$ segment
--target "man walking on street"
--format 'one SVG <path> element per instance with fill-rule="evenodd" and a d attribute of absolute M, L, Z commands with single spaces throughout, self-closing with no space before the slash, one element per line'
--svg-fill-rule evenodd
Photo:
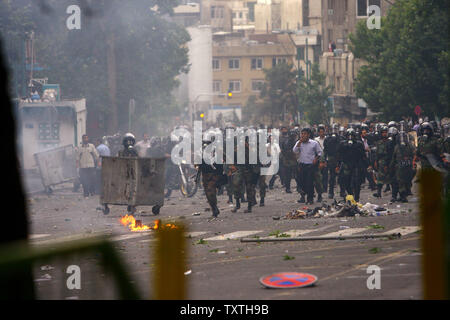
<path fill-rule="evenodd" d="M 303 128 L 301 132 L 301 137 L 299 141 L 294 145 L 293 152 L 298 156 L 297 160 L 299 167 L 299 179 L 302 187 L 307 196 L 307 200 L 306 204 L 313 204 L 313 195 L 314 191 L 313 186 L 314 171 L 319 159 L 322 155 L 322 151 L 318 142 L 314 140 L 310 139 L 311 133 L 311 129 L 307 128 Z M 302 203 L 305 201 L 303 194 L 299 202 Z"/>
<path fill-rule="evenodd" d="M 99 159 L 99 155 L 94 145 L 89 142 L 89 138 L 86 134 L 82 136 L 82 142 L 81 146 L 77 150 L 77 167 L 79 168 L 80 180 L 83 187 L 83 192 L 85 197 L 94 195 L 95 189 L 95 173 L 96 165 Z"/>

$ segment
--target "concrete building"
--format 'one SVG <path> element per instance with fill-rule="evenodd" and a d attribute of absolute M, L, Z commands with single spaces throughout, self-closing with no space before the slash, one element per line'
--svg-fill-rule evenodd
<path fill-rule="evenodd" d="M 227 35 L 215 35 L 213 43 L 213 79 L 212 86 L 214 94 L 213 103 L 209 117 L 214 121 L 221 113 L 225 120 L 231 120 L 236 116 L 241 119 L 242 113 L 242 109 L 246 104 L 249 97 L 254 96 L 259 97 L 260 92 L 265 80 L 265 75 L 262 69 L 268 69 L 277 64 L 283 62 L 294 64 L 296 55 L 296 49 L 294 44 L 288 34 L 253 34 L 247 38 L 239 36 Z M 230 99 L 225 96 L 228 91 L 232 91 L 232 98 Z M 223 97 L 219 96 L 222 93 Z"/>
<path fill-rule="evenodd" d="M 210 25 L 213 33 L 219 31 L 232 32 L 232 15 L 231 0 L 202 0 L 201 5 L 201 24 L 206 25 Z"/>
<path fill-rule="evenodd" d="M 367 11 L 368 6 L 375 5 L 381 9 L 381 15 L 385 16 L 390 6 L 389 2 L 378 0 L 324 0 L 320 1 L 310 1 L 310 3 L 321 3 L 322 7 L 321 31 L 322 37 L 322 47 L 323 53 L 320 59 L 320 70 L 326 74 L 326 79 L 327 85 L 334 85 L 334 91 L 332 97 L 333 105 L 336 116 L 333 120 L 342 124 L 362 119 L 372 114 L 364 101 L 356 97 L 354 89 L 354 83 L 360 68 L 366 62 L 354 58 L 353 54 L 349 51 L 349 34 L 355 32 L 357 23 L 368 18 Z M 332 53 L 329 47 L 334 43 L 335 49 Z"/>
<path fill-rule="evenodd" d="M 268 32 L 283 30 L 300 30 L 304 25 L 304 13 L 303 0 L 259 0 L 255 6 L 255 28 L 256 32 Z"/>
<path fill-rule="evenodd" d="M 178 79 L 180 84 L 175 93 L 179 104 L 184 105 L 186 114 L 185 121 L 190 124 L 195 117 L 195 112 L 200 111 L 205 112 L 210 109 L 212 102 L 212 90 L 211 86 L 212 80 L 212 29 L 210 25 L 200 25 L 201 15 L 201 3 L 195 3 L 188 2 L 174 8 L 174 12 L 173 21 L 185 27 L 192 40 L 187 44 L 190 68 L 188 73 L 179 75 Z"/>

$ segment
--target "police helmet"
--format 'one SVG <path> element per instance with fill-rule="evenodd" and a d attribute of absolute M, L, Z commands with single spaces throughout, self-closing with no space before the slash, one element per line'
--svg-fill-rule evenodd
<path fill-rule="evenodd" d="M 369 129 L 369 127 L 366 123 L 362 123 L 364 124 L 361 124 L 361 131 L 364 130 L 366 130 L 368 133 Z"/>
<path fill-rule="evenodd" d="M 396 136 L 398 133 L 398 131 L 396 127 L 393 126 L 389 128 L 388 131 L 388 135 L 392 137 Z"/>
<path fill-rule="evenodd" d="M 433 135 L 433 129 L 432 125 L 428 122 L 423 122 L 421 126 L 420 127 L 420 134 L 423 135 L 425 130 L 430 130 L 430 135 Z"/>
<path fill-rule="evenodd" d="M 383 125 L 385 126 L 382 125 L 379 129 L 380 133 L 384 132 L 388 132 L 388 130 L 389 130 L 387 126 Z"/>
<path fill-rule="evenodd" d="M 135 137 L 134 135 L 130 133 L 126 133 L 123 137 L 122 144 L 126 147 L 134 146 L 136 142 Z"/>
<path fill-rule="evenodd" d="M 397 122 L 395 121 L 390 121 L 388 124 L 388 128 L 394 127 L 397 128 Z"/>
<path fill-rule="evenodd" d="M 355 138 L 356 136 L 356 131 L 352 128 L 348 128 L 350 129 L 347 129 L 346 133 L 346 137 L 349 139 L 351 138 Z"/>

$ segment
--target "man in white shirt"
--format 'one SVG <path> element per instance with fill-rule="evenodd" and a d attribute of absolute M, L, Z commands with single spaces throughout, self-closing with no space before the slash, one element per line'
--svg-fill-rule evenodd
<path fill-rule="evenodd" d="M 311 133 L 311 129 L 307 128 L 303 128 L 301 132 L 301 137 L 299 141 L 294 145 L 293 152 L 298 156 L 297 160 L 299 168 L 299 179 L 302 189 L 307 196 L 307 200 L 306 204 L 313 204 L 313 197 L 314 191 L 313 187 L 314 170 L 314 166 L 318 164 L 319 159 L 322 155 L 322 151 L 318 142 L 314 140 L 310 139 Z M 301 199 L 297 202 L 302 203 L 306 202 L 302 193 Z"/>
<path fill-rule="evenodd" d="M 85 197 L 88 197 L 90 195 L 94 195 L 95 191 L 95 179 L 96 171 L 95 173 L 96 166 L 99 160 L 99 155 L 96 148 L 93 144 L 89 143 L 89 138 L 86 134 L 82 136 L 82 144 L 77 149 L 77 159 L 76 157 L 77 168 L 79 168 L 80 181 L 83 187 L 83 192 Z"/>
<path fill-rule="evenodd" d="M 320 159 L 319 168 L 315 172 L 314 183 L 316 190 L 318 194 L 318 198 L 317 201 L 320 202 L 322 201 L 322 193 L 327 191 L 328 186 L 328 176 L 326 159 L 323 157 L 324 147 L 324 142 L 326 138 L 325 133 L 325 127 L 322 123 L 318 127 L 318 132 L 319 136 L 313 139 L 318 142 L 321 148 L 322 152 L 322 158 Z"/>

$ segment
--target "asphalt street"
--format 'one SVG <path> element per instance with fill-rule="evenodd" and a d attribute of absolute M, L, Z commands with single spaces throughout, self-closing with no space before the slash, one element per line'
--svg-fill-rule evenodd
<path fill-rule="evenodd" d="M 265 207 L 256 206 L 252 213 L 244 213 L 245 203 L 242 209 L 235 213 L 231 213 L 232 205 L 227 203 L 227 195 L 219 196 L 220 216 L 213 220 L 202 189 L 193 198 L 183 198 L 178 191 L 173 192 L 171 198 L 166 200 L 159 216 L 155 217 L 151 212 L 151 207 L 138 207 L 136 217 L 151 227 L 157 217 L 165 222 L 183 223 L 186 227 L 187 254 L 186 279 L 188 286 L 188 299 L 215 300 L 230 300 L 375 299 L 422 299 L 421 276 L 421 252 L 417 186 L 415 185 L 409 203 L 389 203 L 390 193 L 384 193 L 381 199 L 374 198 L 365 184 L 361 193 L 361 203 L 375 203 L 389 210 L 389 216 L 360 217 L 284 219 L 287 213 L 295 209 L 314 208 L 319 204 L 306 206 L 295 201 L 299 199 L 298 193 L 287 194 L 276 184 L 275 190 L 268 190 Z M 98 234 L 109 234 L 111 241 L 125 262 L 132 279 L 143 298 L 151 298 L 154 266 L 155 231 L 133 232 L 119 223 L 119 218 L 126 214 L 126 206 L 112 206 L 108 216 L 99 210 L 99 196 L 84 198 L 81 193 L 73 193 L 70 183 L 55 187 L 52 195 L 38 193 L 28 194 L 28 205 L 32 245 L 51 248 L 57 243 L 75 238 L 88 238 Z M 118 296 L 111 278 L 98 264 L 98 253 L 86 256 L 79 256 L 63 261 L 45 261 L 35 266 L 35 280 L 38 297 L 42 299 L 112 299 Z M 262 276 L 287 271 L 315 274 L 319 278 L 314 286 L 294 289 L 267 289 L 258 281 Z M 320 240 L 296 242 L 241 242 L 240 239 L 282 238 L 304 236 L 356 235 L 390 233 L 402 233 L 399 239 Z M 66 267 L 73 264 L 81 267 L 81 290 L 70 290 L 66 289 Z M 381 289 L 367 289 L 368 276 L 367 267 L 373 265 L 380 267 Z M 332 202 L 324 197 L 325 202 Z"/>

